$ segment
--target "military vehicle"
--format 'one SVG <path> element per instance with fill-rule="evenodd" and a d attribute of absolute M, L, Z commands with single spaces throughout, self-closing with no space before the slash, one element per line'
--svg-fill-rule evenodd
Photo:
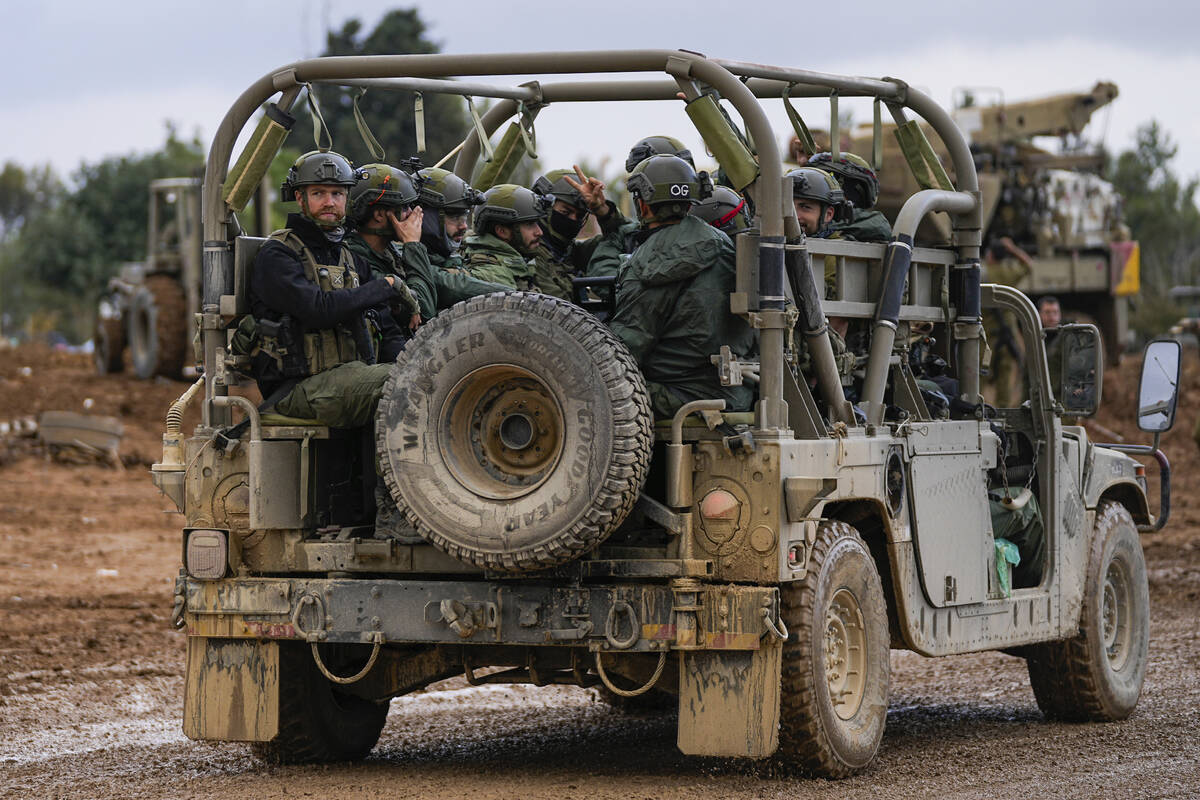
<path fill-rule="evenodd" d="M 1129 345 L 1128 298 L 1139 293 L 1140 250 L 1122 220 L 1122 199 L 1112 185 L 1100 176 L 1105 167 L 1105 152 L 1081 137 L 1092 116 L 1117 98 L 1119 89 L 1113 83 L 1099 82 L 1088 92 L 1062 94 L 1012 103 L 1000 99 L 986 106 L 978 104 L 985 91 L 958 91 L 952 116 L 969 141 L 983 195 L 983 244 L 997 253 L 996 261 L 1013 260 L 998 244 L 1008 238 L 1033 260 L 1025 276 L 994 265 L 992 280 L 1009 283 L 1035 298 L 1051 294 L 1059 299 L 1066 319 L 1094 322 L 1101 330 L 1109 363 L 1115 366 Z M 892 220 L 918 186 L 890 126 L 884 126 L 878 208 Z M 947 242 L 951 226 L 945 215 L 935 215 L 927 221 L 918 239 Z M 853 152 L 870 155 L 874 144 L 870 126 L 863 126 L 853 140 Z M 1064 144 L 1059 153 L 1037 146 L 1038 137 L 1059 137 Z M 935 144 L 933 150 L 953 180 L 955 172 L 945 149 Z"/>
<path fill-rule="evenodd" d="M 151 181 L 147 233 L 147 256 L 145 262 L 126 263 L 109 283 L 99 303 L 94 341 L 95 364 L 101 374 L 123 372 L 127 348 L 133 372 L 140 378 L 147 379 L 159 375 L 175 378 L 181 377 L 191 349 L 191 322 L 193 312 L 199 309 L 201 274 L 200 178 L 167 178 Z"/>
<path fill-rule="evenodd" d="M 123 264 L 98 302 L 94 346 L 94 360 L 99 374 L 124 372 L 126 350 L 133 373 L 142 380 L 160 376 L 179 379 L 193 362 L 193 317 L 200 309 L 202 267 L 200 178 L 178 177 L 153 180 L 149 185 L 146 260 Z M 264 217 L 270 205 L 259 196 L 255 209 L 256 231 L 266 231 L 269 227 Z"/>
<path fill-rule="evenodd" d="M 1102 399 L 1102 344 L 1093 325 L 1066 325 L 1057 333 L 1053 374 L 1036 310 L 1023 292 L 980 282 L 983 211 L 972 152 L 948 112 L 900 80 L 858 78 L 711 58 L 681 49 L 530 54 L 370 56 L 296 61 L 250 84 L 217 127 L 204 182 L 203 376 L 172 407 L 154 480 L 185 516 L 173 619 L 188 634 L 182 728 L 190 738 L 249 742 L 261 757 L 281 761 L 355 760 L 373 749 L 385 724 L 389 699 L 454 675 L 472 683 L 597 686 L 618 699 L 677 708 L 678 748 L 685 754 L 777 759 L 819 775 L 844 777 L 872 763 L 885 728 L 892 647 L 934 656 L 999 649 L 1025 658 L 1037 702 L 1050 719 L 1118 720 L 1135 709 L 1148 660 L 1148 588 L 1139 535 L 1166 522 L 1170 481 L 1157 436 L 1173 424 L 1180 359 L 1175 343 L 1154 343 L 1146 356 L 1138 424 L 1155 432 L 1154 446 L 1100 445 L 1065 417 L 1087 417 Z M 496 100 L 458 151 L 455 172 L 470 176 L 487 138 L 508 118 L 572 101 L 680 102 L 736 187 L 755 200 L 754 229 L 737 236 L 737 284 L 729 305 L 758 332 L 758 361 L 714 352 L 713 367 L 727 384 L 758 380 L 754 412 L 725 413 L 720 400 L 690 401 L 671 419 L 651 420 L 645 381 L 622 344 L 596 318 L 572 304 L 528 292 L 487 295 L 458 304 L 419 329 L 393 368 L 372 430 L 338 430 L 272 413 L 229 391 L 246 361 L 229 346 L 234 328 L 247 312 L 246 281 L 260 239 L 240 236 L 233 217 L 286 137 L 301 86 L 312 83 L 479 96 Z M 803 238 L 762 103 L 790 95 L 824 97 L 835 87 L 844 96 L 880 97 L 900 119 L 925 119 L 952 159 L 958 188 L 918 190 L 900 208 L 892 242 L 873 244 Z M 982 308 L 1011 311 L 1027 351 L 1028 400 L 1015 408 L 991 408 L 979 395 Z M 847 401 L 826 315 L 870 332 Z M 380 538 L 373 526 L 376 458 L 392 500 L 412 525 L 414 536 Z M 954 245 L 916 248 L 912 241 L 922 220 L 936 211 L 950 214 Z M 1121 450 L 1153 456 L 1163 469 L 1158 514 L 1150 508 L 1144 466 Z M 759 146 L 752 158 L 715 104 L 718 92 Z M 231 170 L 233 144 L 254 113 L 269 102 L 243 153 Z M 191 433 L 182 431 L 183 408 L 199 401 L 203 420 Z M 823 288 L 826 258 L 836 263 L 834 284 Z M 452 75 L 490 76 L 493 82 L 446 81 Z"/>

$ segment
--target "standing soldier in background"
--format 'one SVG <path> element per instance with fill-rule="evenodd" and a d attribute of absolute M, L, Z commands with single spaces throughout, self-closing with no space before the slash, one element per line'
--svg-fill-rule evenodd
<path fill-rule="evenodd" d="M 253 372 L 266 404 L 285 416 L 317 420 L 331 427 L 358 427 L 370 422 L 391 366 L 404 341 L 386 306 L 400 297 L 399 280 L 393 276 L 373 279 L 367 264 L 354 256 L 344 242 L 348 191 L 357 183 L 358 175 L 346 159 L 337 153 L 312 151 L 299 157 L 289 170 L 281 191 L 284 198 L 299 202 L 300 212 L 288 214 L 287 228 L 274 232 L 256 256 L 248 290 L 254 333 L 248 333 Z M 372 317 L 378 330 L 378 343 L 371 334 L 368 317 Z"/>
<path fill-rule="evenodd" d="M 483 194 L 484 203 L 476 215 L 475 235 L 467 237 L 464 244 L 464 266 L 474 277 L 523 291 L 542 291 L 537 282 L 536 270 L 533 261 L 543 234 L 540 222 L 550 205 L 547 199 L 526 188 L 512 184 L 498 184 Z"/>
<path fill-rule="evenodd" d="M 605 196 L 605 185 L 597 179 L 588 177 L 576 165 L 573 170 L 554 170 L 538 178 L 531 188 L 537 194 L 551 198 L 552 204 L 547 215 L 541 222 L 543 234 L 536 255 L 537 282 L 544 292 L 568 300 L 573 300 L 572 277 L 583 274 L 601 242 L 618 235 L 618 230 L 628 222 Z M 586 223 L 589 213 L 595 216 L 601 229 L 600 233 L 586 240 L 575 239 Z"/>
<path fill-rule="evenodd" d="M 994 310 L 984 314 L 985 333 L 991 353 L 987 383 L 993 386 L 993 404 L 999 408 L 1012 408 L 1020 403 L 1023 384 L 1020 374 L 1024 353 L 1018 342 L 1016 317 L 1011 312 Z M 1028 276 L 1032 268 L 1032 258 L 1008 237 L 1002 237 L 985 250 L 984 281 L 1015 287 Z M 1057 382 L 1057 376 L 1051 376 Z"/>
<path fill-rule="evenodd" d="M 711 357 L 727 344 L 736 356 L 749 356 L 754 350 L 754 333 L 746 322 L 729 311 L 729 296 L 735 281 L 734 247 L 727 235 L 689 213 L 692 204 L 706 196 L 711 187 L 683 158 L 658 154 L 638 163 L 628 181 L 642 228 L 638 236 L 639 243 L 623 273 L 610 328 L 623 341 L 637 361 L 647 381 L 655 417 L 670 419 L 684 403 L 699 399 L 725 399 L 727 411 L 750 410 L 754 394 L 748 386 L 722 386 Z"/>

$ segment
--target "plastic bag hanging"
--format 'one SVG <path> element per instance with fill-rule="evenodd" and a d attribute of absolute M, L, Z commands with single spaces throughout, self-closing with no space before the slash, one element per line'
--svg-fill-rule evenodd
<path fill-rule="evenodd" d="M 359 101 L 366 93 L 366 88 L 360 88 L 355 94 L 353 101 L 353 114 L 361 139 L 375 162 L 385 162 L 386 151 L 371 132 L 360 110 Z"/>
<path fill-rule="evenodd" d="M 323 153 L 331 150 L 333 144 L 330 132 L 317 103 L 312 85 L 308 83 L 304 84 L 307 93 L 307 102 L 312 115 L 314 143 L 318 151 Z M 327 144 L 322 144 L 322 133 Z"/>

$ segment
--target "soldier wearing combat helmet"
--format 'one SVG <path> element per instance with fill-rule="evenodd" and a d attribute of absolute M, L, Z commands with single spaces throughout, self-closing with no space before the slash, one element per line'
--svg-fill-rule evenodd
<path fill-rule="evenodd" d="M 576 165 L 573 170 L 553 170 L 538 178 L 531 187 L 534 193 L 551 198 L 552 203 L 547 215 L 540 221 L 543 233 L 535 258 L 538 284 L 544 292 L 568 300 L 573 300 L 571 278 L 583 274 L 598 246 L 628 222 L 605 195 L 605 184 L 586 174 Z M 576 239 L 590 215 L 595 215 L 602 232 L 586 240 Z"/>
<path fill-rule="evenodd" d="M 853 206 L 853 217 L 849 221 L 832 223 L 832 230 L 842 238 L 853 241 L 874 242 L 885 242 L 890 240 L 892 232 L 886 217 L 874 207 L 879 195 L 879 180 L 866 160 L 852 153 L 843 153 L 835 160 L 829 152 L 820 152 L 811 157 L 806 164 L 832 173 L 841 185 L 846 199 Z"/>
<path fill-rule="evenodd" d="M 751 228 L 751 222 L 747 209 L 745 199 L 735 191 L 725 186 L 714 186 L 712 195 L 693 206 L 691 213 L 732 237 Z"/>
<path fill-rule="evenodd" d="M 640 227 L 637 222 L 624 222 L 608 235 L 596 247 L 587 266 L 586 273 L 590 277 L 616 276 L 627 256 L 633 252 L 635 239 Z M 653 155 L 672 155 L 684 160 L 694 169 L 692 153 L 676 138 L 663 135 L 653 135 L 639 140 L 630 150 L 625 163 L 627 173 L 632 173 L 641 162 Z"/>
<path fill-rule="evenodd" d="M 650 390 L 653 412 L 660 418 L 670 418 L 684 403 L 699 399 L 725 399 L 727 411 L 749 410 L 754 397 L 746 386 L 723 387 L 710 357 L 728 344 L 736 355 L 748 356 L 754 348 L 753 333 L 745 321 L 730 312 L 728 298 L 735 281 L 734 246 L 727 235 L 689 213 L 693 204 L 707 197 L 712 190 L 706 174 L 698 175 L 688 162 L 671 155 L 655 155 L 638 164 L 628 181 L 641 225 L 639 243 L 622 275 L 611 327 L 639 363 Z"/>
<path fill-rule="evenodd" d="M 399 296 L 400 281 L 394 275 L 374 279 L 366 263 L 354 256 L 344 241 L 348 193 L 361 176 L 344 157 L 332 152 L 311 151 L 297 158 L 281 188 L 283 199 L 298 202 L 301 212 L 289 214 L 286 228 L 273 232 L 256 257 L 248 288 L 253 330 L 244 337 L 251 342 L 252 369 L 266 403 L 283 415 L 315 420 L 332 427 L 356 427 L 370 422 L 391 364 L 405 341 L 387 309 Z"/>
<path fill-rule="evenodd" d="M 498 184 L 484 193 L 484 203 L 476 214 L 476 235 L 466 237 L 464 245 L 464 266 L 474 277 L 524 291 L 541 291 L 536 279 L 536 271 L 533 260 L 543 235 L 540 221 L 551 205 L 548 199 L 526 188 L 512 184 Z"/>
<path fill-rule="evenodd" d="M 419 243 L 422 213 L 419 208 L 414 208 L 418 193 L 417 185 L 408 173 L 385 164 L 367 164 L 360 169 L 360 177 L 349 193 L 349 218 L 354 228 L 346 237 L 347 246 L 370 266 L 372 274 L 377 277 L 392 275 L 398 279 L 399 297 L 390 307 L 395 321 L 412 331 L 422 322 L 422 311 L 414 294 L 406 284 L 408 280 L 418 281 L 433 272 L 423 248 Z"/>

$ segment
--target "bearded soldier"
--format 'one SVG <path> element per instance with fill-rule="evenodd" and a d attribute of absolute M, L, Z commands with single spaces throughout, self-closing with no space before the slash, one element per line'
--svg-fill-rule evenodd
<path fill-rule="evenodd" d="M 266 403 L 282 415 L 315 420 L 332 427 L 357 427 L 370 421 L 390 368 L 404 341 L 387 308 L 401 297 L 400 281 L 394 276 L 373 279 L 367 264 L 354 256 L 344 242 L 348 192 L 360 176 L 343 156 L 332 152 L 313 151 L 300 156 L 291 167 L 282 186 L 283 199 L 298 202 L 301 212 L 287 215 L 287 228 L 272 233 L 257 255 L 249 284 L 250 310 L 257 329 L 252 368 Z"/>

